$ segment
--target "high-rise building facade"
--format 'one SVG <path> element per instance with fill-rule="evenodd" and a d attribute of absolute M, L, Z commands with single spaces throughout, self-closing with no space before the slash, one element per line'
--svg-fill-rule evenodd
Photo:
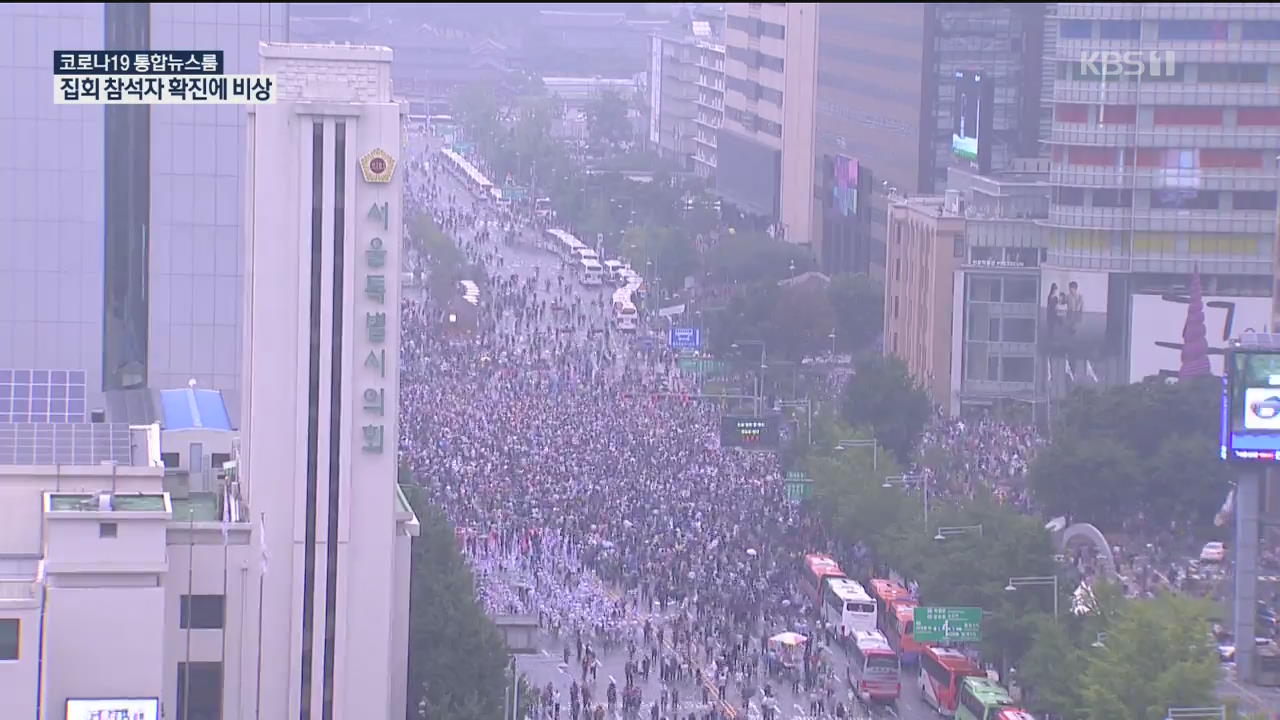
<path fill-rule="evenodd" d="M 717 133 L 723 122 L 725 79 L 725 47 L 713 38 L 693 35 L 679 37 L 656 34 L 651 37 L 651 65 L 649 71 L 649 143 L 661 156 L 677 160 L 685 170 L 692 170 L 699 178 L 713 179 L 717 161 Z"/>
<path fill-rule="evenodd" d="M 1052 196 L 1046 226 L 1048 249 L 1041 282 L 1041 321 L 1047 354 L 1071 366 L 1076 379 L 1083 364 L 1097 382 L 1124 382 L 1177 373 L 1191 274 L 1201 275 L 1211 347 L 1223 347 L 1227 338 L 1269 326 L 1276 246 L 1277 144 L 1280 131 L 1280 4 L 1058 3 L 1055 10 L 1056 48 L 1050 57 L 1054 71 L 1051 173 Z M 1113 62 L 1130 56 L 1142 59 L 1139 65 Z"/>
<path fill-rule="evenodd" d="M 0 37 L 12 38 L 0 53 L 0 85 L 9 89 L 0 108 L 0 121 L 11 136 L 24 138 L 0 162 L 0 225 L 10 230 L 13 248 L 0 257 L 0 368 L 72 368 L 86 371 L 93 406 L 103 391 L 143 385 L 181 386 L 194 376 L 205 386 L 228 390 L 233 405 L 238 398 L 241 298 L 241 208 L 244 108 L 233 106 L 55 106 L 51 94 L 53 49 L 222 49 L 227 73 L 251 73 L 257 68 L 257 42 L 286 39 L 286 3 L 45 3 L 0 6 Z"/>
<path fill-rule="evenodd" d="M 262 72 L 276 76 L 280 99 L 250 112 L 246 177 L 246 298 L 244 376 L 243 466 L 250 506 L 264 511 L 265 544 L 273 566 L 264 584 L 263 614 L 278 621 L 263 644 L 261 661 L 277 681 L 262 688 L 261 717 L 327 720 L 355 717 L 401 718 L 405 711 L 408 618 L 409 536 L 399 519 L 403 512 L 396 483 L 399 396 L 401 201 L 401 106 L 391 97 L 391 49 L 368 46 L 262 44 Z"/>
<path fill-rule="evenodd" d="M 817 9 L 813 112 L 789 122 L 809 122 L 814 129 L 807 155 L 797 151 L 785 160 L 801 166 L 783 174 L 795 183 L 806 177 L 812 191 L 795 195 L 797 203 L 807 200 L 806 207 L 788 214 L 788 235 L 806 237 L 827 271 L 879 272 L 884 265 L 888 196 L 936 192 L 944 186 L 949 165 L 978 163 L 957 156 L 952 148 L 959 72 L 981 77 L 989 95 L 975 111 L 988 115 L 980 141 L 983 169 L 1002 169 L 1015 157 L 1036 154 L 1044 4 L 819 3 Z"/>
<path fill-rule="evenodd" d="M 784 145 L 784 96 L 788 107 L 806 105 L 812 86 L 788 84 L 788 77 L 804 76 L 805 58 L 812 58 L 813 46 L 788 33 L 788 25 L 804 14 L 810 17 L 817 12 L 815 3 L 727 3 L 726 7 L 724 119 L 717 136 L 716 192 L 743 214 L 758 219 L 761 225 L 779 225 L 788 201 L 783 194 L 789 190 L 782 181 Z"/>

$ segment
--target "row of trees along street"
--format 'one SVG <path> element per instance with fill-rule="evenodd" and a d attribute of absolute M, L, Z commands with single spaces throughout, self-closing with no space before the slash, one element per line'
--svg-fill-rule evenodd
<path fill-rule="evenodd" d="M 1000 504 L 980 489 L 973 498 L 932 497 L 927 528 L 920 493 L 882 485 L 914 460 L 917 468 L 938 466 L 919 445 L 933 408 L 925 393 L 897 358 L 874 356 L 861 358 L 836 412 L 827 413 L 815 428 L 814 448 L 801 461 L 815 482 L 811 504 L 846 547 L 860 541 L 876 560 L 918 582 L 922 602 L 930 606 L 972 606 L 984 608 L 982 653 L 1023 689 L 1029 709 L 1072 720 L 1161 719 L 1168 708 L 1218 706 L 1213 687 L 1220 670 L 1208 619 L 1215 615 L 1209 601 L 1167 592 L 1150 599 L 1126 599 L 1121 587 L 1095 582 L 1087 614 L 1069 612 L 1080 576 L 1057 561 L 1043 518 L 1064 514 L 1117 534 L 1134 528 L 1135 517 L 1150 527 L 1169 528 L 1168 539 L 1191 553 L 1217 532 L 1212 520 L 1229 487 L 1229 477 L 1214 452 L 1220 382 L 1215 378 L 1193 378 L 1174 384 L 1152 382 L 1095 390 L 1078 390 L 1055 408 L 1053 441 L 1033 460 L 1029 479 L 1040 514 L 1032 517 Z M 1010 576 L 1059 576 L 1059 617 L 1053 617 L 1052 585 L 1007 592 Z M 860 447 L 832 451 L 846 438 L 875 438 L 884 450 L 874 468 L 870 451 Z M 936 527 L 982 527 L 982 531 L 938 541 L 932 538 Z"/>

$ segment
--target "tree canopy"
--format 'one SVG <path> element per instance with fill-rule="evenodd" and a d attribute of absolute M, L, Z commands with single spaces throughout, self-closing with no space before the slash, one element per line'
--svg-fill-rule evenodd
<path fill-rule="evenodd" d="M 925 391 L 910 375 L 905 365 L 897 357 L 869 354 L 862 357 L 856 365 L 857 371 L 846 387 L 841 404 L 843 419 L 852 426 L 871 426 L 880 445 L 895 454 L 899 462 L 906 464 L 912 461 L 932 411 L 932 405 Z"/>
<path fill-rule="evenodd" d="M 606 90 L 587 104 L 586 112 L 590 137 L 593 144 L 608 147 L 615 147 L 630 140 L 632 136 L 632 127 L 627 115 L 628 109 L 625 101 L 617 92 Z"/>
<path fill-rule="evenodd" d="M 1034 492 L 1051 514 L 1066 514 L 1099 526 L 1103 531 L 1117 529 L 1125 520 L 1141 513 L 1153 523 L 1166 526 L 1173 521 L 1193 528 L 1210 524 L 1229 487 L 1229 472 L 1217 459 L 1215 448 L 1218 426 L 1220 382 L 1213 377 L 1187 379 L 1174 384 L 1152 381 L 1097 390 L 1078 390 L 1066 399 L 1056 412 L 1054 443 L 1034 459 L 1030 480 Z"/>
<path fill-rule="evenodd" d="M 487 720 L 500 716 L 503 707 L 507 653 L 501 633 L 476 602 L 473 578 L 461 555 L 453 528 L 440 510 L 428 504 L 417 487 L 405 486 L 407 496 L 421 524 L 421 535 L 413 541 L 411 568 L 407 718 L 411 720 Z"/>
<path fill-rule="evenodd" d="M 883 334 L 884 318 L 884 284 L 869 275 L 847 274 L 833 276 L 828 290 L 829 302 L 834 312 L 837 348 L 856 354 L 867 349 Z"/>

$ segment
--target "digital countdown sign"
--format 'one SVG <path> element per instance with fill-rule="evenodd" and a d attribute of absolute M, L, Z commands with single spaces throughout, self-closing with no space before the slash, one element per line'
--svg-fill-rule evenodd
<path fill-rule="evenodd" d="M 722 447 L 736 447 L 750 449 L 776 450 L 779 446 L 780 437 L 779 430 L 779 417 L 776 415 L 764 417 L 738 416 L 726 415 L 721 417 L 721 429 L 720 438 Z"/>
<path fill-rule="evenodd" d="M 1228 354 L 1225 365 L 1221 411 L 1220 458 L 1232 462 L 1251 464 L 1280 462 L 1280 350 L 1231 349 Z"/>

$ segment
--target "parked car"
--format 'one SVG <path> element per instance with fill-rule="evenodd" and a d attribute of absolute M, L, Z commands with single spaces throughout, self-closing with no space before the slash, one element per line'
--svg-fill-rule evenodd
<path fill-rule="evenodd" d="M 1200 553 L 1200 560 L 1203 562 L 1224 562 L 1226 555 L 1226 549 L 1224 543 L 1217 541 L 1212 541 L 1205 544 Z"/>

